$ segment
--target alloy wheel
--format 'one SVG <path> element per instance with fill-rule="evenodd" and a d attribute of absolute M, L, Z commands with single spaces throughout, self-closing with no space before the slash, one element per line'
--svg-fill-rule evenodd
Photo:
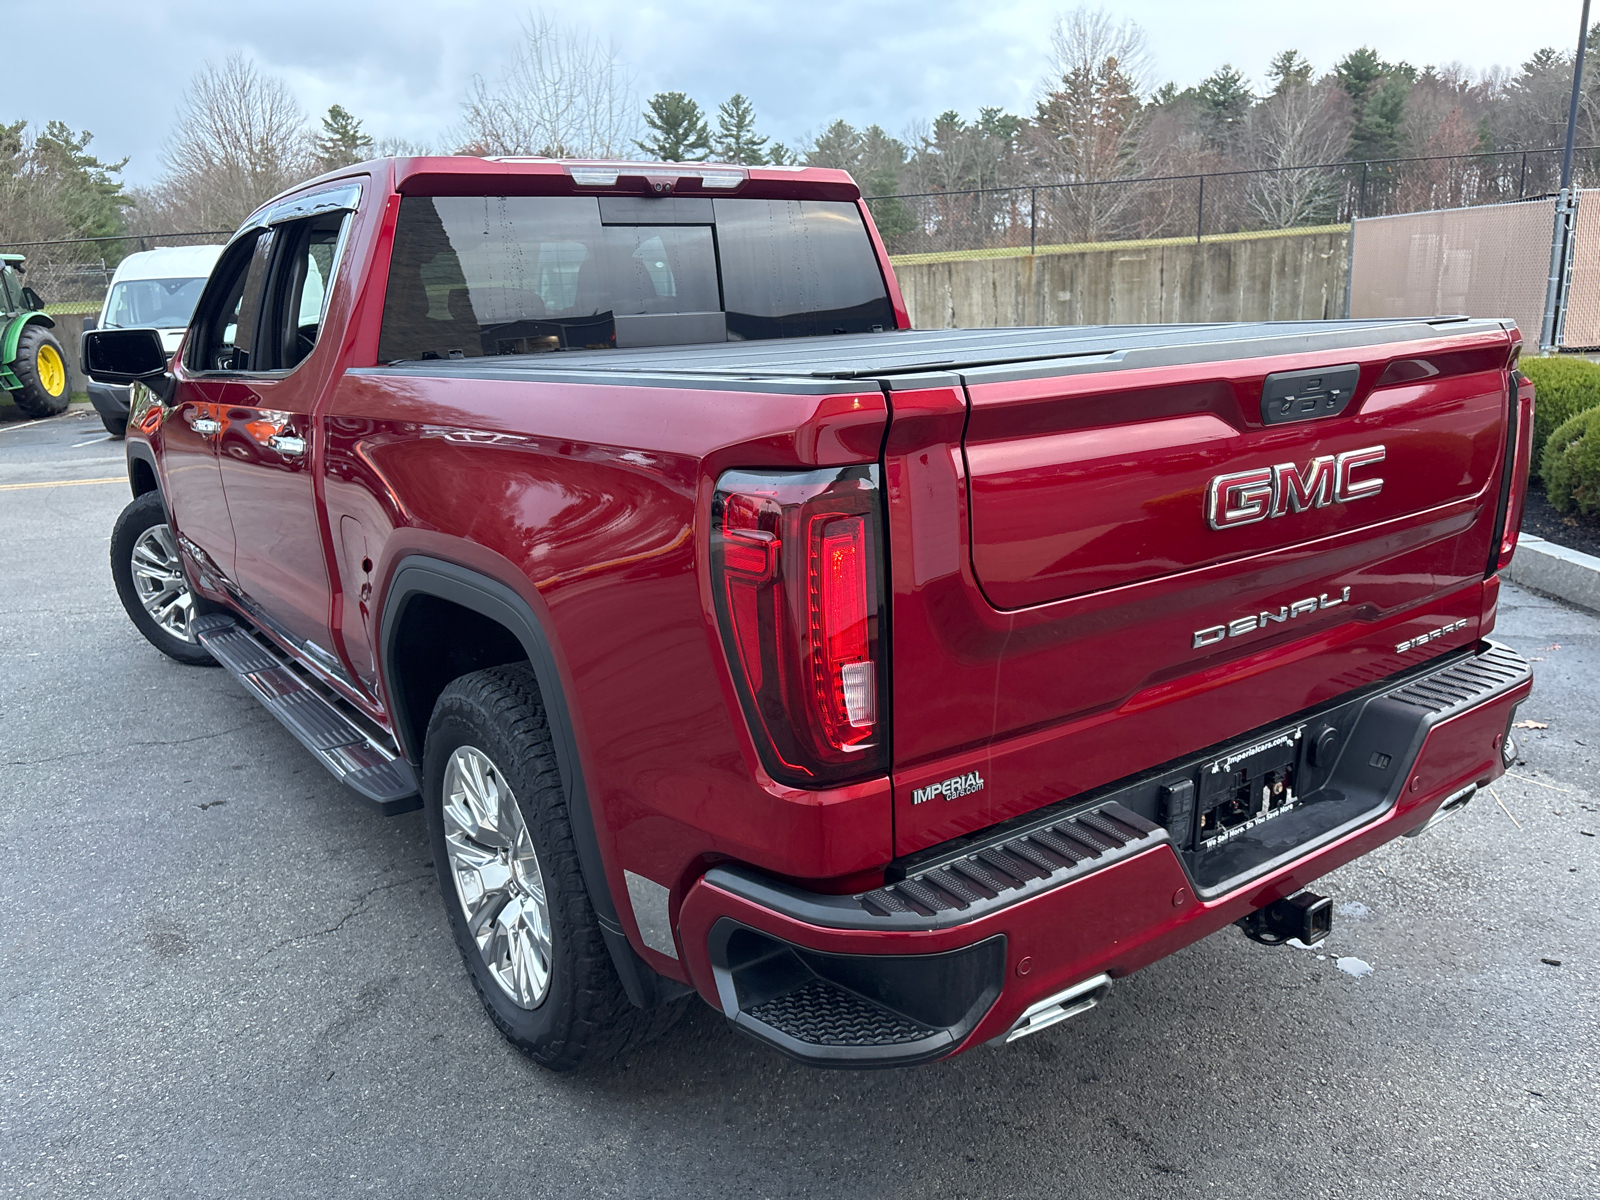
<path fill-rule="evenodd" d="M 195 642 L 192 626 L 195 613 L 194 598 L 183 575 L 174 536 L 169 525 L 163 523 L 152 526 L 141 533 L 135 542 L 131 554 L 132 577 L 140 603 L 159 628 L 176 639 L 190 643 Z"/>
<path fill-rule="evenodd" d="M 553 958 L 550 915 L 543 876 L 525 821 L 510 786 L 489 757 L 474 746 L 461 746 L 451 753 L 444 772 L 442 809 L 449 867 L 469 930 L 482 955 L 489 973 L 511 1001 L 525 1009 L 537 1008 L 548 996 Z"/>

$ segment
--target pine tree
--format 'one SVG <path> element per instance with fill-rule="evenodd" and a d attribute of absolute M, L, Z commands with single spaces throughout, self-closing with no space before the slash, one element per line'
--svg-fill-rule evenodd
<path fill-rule="evenodd" d="M 1200 106 L 1202 122 L 1208 138 L 1214 145 L 1225 145 L 1243 126 L 1243 122 L 1254 102 L 1254 97 L 1245 76 L 1230 64 L 1225 64 L 1201 82 L 1194 92 Z"/>
<path fill-rule="evenodd" d="M 718 161 L 749 165 L 762 165 L 768 161 L 765 148 L 769 139 L 755 134 L 754 110 L 749 100 L 739 92 L 719 106 L 717 131 L 712 141 L 712 148 Z"/>
<path fill-rule="evenodd" d="M 1289 49 L 1278 54 L 1272 59 L 1267 71 L 1267 76 L 1273 82 L 1272 95 L 1280 95 L 1294 88 L 1309 84 L 1312 73 L 1312 66 L 1296 49 Z"/>
<path fill-rule="evenodd" d="M 635 143 L 641 151 L 662 162 L 703 162 L 710 154 L 710 132 L 699 105 L 684 93 L 675 91 L 654 94 L 649 101 L 643 119 L 653 136 Z"/>
<path fill-rule="evenodd" d="M 322 121 L 322 133 L 314 136 L 313 141 L 319 167 L 325 171 L 353 164 L 369 157 L 373 149 L 373 138 L 361 130 L 361 122 L 341 106 L 334 103 Z"/>
<path fill-rule="evenodd" d="M 838 169 L 855 173 L 859 168 L 862 149 L 862 134 L 843 119 L 837 119 L 818 136 L 804 154 L 806 165 Z"/>
<path fill-rule="evenodd" d="M 1335 66 L 1335 77 L 1351 99 L 1355 117 L 1349 153 L 1350 158 L 1357 161 L 1390 158 L 1400 155 L 1403 148 L 1402 125 L 1406 100 L 1418 73 L 1408 64 L 1383 62 L 1371 47 L 1360 47 Z"/>

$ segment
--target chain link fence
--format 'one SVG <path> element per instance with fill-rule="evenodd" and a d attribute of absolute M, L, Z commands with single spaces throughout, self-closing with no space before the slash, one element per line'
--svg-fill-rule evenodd
<path fill-rule="evenodd" d="M 1178 238 L 1195 240 L 1291 228 L 1343 225 L 1364 217 L 1513 202 L 1554 193 L 1559 185 L 1560 148 L 1464 155 L 1406 158 L 1200 174 L 868 197 L 868 203 L 891 255 L 898 261 L 915 262 L 934 257 L 983 257 L 1052 252 L 1108 242 Z M 1581 147 L 1574 159 L 1574 181 L 1600 184 L 1600 147 Z"/>
<path fill-rule="evenodd" d="M 222 231 L 9 243 L 0 243 L 0 251 L 26 255 L 26 281 L 46 303 L 46 310 L 53 315 L 98 314 L 116 266 L 130 254 L 165 246 L 187 246 L 219 244 L 231 237 L 231 231 Z"/>
<path fill-rule="evenodd" d="M 1348 312 L 1351 317 L 1408 317 L 1457 314 L 1515 318 L 1529 352 L 1541 346 L 1549 292 L 1557 198 L 1540 199 L 1355 220 L 1352 231 Z M 1600 350 L 1600 189 L 1578 190 L 1570 240 L 1558 263 L 1552 346 L 1567 351 Z"/>

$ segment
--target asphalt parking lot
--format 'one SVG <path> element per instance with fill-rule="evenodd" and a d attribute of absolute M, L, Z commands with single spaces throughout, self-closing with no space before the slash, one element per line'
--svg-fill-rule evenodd
<path fill-rule="evenodd" d="M 1521 763 L 1441 830 L 1391 845 L 1323 881 L 1338 905 L 1334 936 L 1321 952 L 1257 947 L 1231 928 L 1119 983 L 1099 1011 L 1020 1043 L 915 1071 L 828 1074 L 790 1063 L 733 1033 L 697 1000 L 674 1030 L 602 1075 L 550 1076 L 511 1051 L 482 1014 L 444 924 L 420 814 L 380 819 L 342 789 L 223 672 L 175 665 L 146 644 L 120 611 L 105 561 L 111 524 L 127 498 L 121 444 L 105 440 L 92 411 L 0 427 L 0 1049 L 0 1196 L 104 1196 L 1357 1197 L 1592 1197 L 1600 1181 L 1600 620 L 1515 588 L 1503 593 L 1499 637 L 1539 662 Z"/>

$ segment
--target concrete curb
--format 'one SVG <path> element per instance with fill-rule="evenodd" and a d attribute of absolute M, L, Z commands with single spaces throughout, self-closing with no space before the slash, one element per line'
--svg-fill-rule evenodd
<path fill-rule="evenodd" d="M 1520 537 L 1515 555 L 1506 575 L 1513 582 L 1590 610 L 1600 612 L 1600 559 L 1523 532 Z"/>

